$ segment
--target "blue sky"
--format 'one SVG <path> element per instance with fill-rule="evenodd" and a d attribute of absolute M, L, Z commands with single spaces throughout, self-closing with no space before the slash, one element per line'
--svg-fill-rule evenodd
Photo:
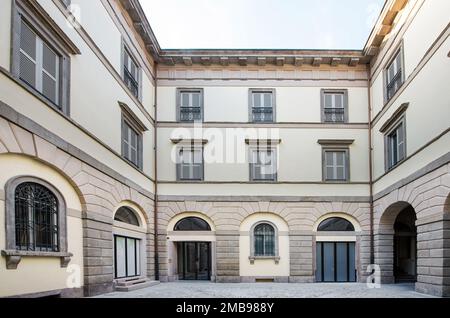
<path fill-rule="evenodd" d="M 383 6 L 385 0 L 140 0 L 161 47 L 166 49 L 175 48 L 259 48 L 290 49 L 362 49 L 366 41 L 375 21 Z"/>

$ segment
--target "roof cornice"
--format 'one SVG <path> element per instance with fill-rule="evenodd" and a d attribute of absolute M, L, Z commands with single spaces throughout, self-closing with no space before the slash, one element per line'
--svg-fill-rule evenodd
<path fill-rule="evenodd" d="M 373 29 L 369 37 L 363 50 L 364 55 L 372 57 L 378 53 L 380 47 L 383 42 L 384 38 L 390 33 L 394 25 L 395 20 L 399 12 L 405 7 L 409 0 L 386 0 L 385 4 L 380 15 L 377 20 Z"/>

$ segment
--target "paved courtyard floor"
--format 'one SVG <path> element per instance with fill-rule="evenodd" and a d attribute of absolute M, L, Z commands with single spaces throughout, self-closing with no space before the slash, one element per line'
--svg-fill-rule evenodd
<path fill-rule="evenodd" d="M 293 284 L 271 283 L 241 284 L 219 284 L 208 282 L 176 282 L 172 283 L 164 283 L 151 287 L 126 293 L 120 292 L 116 292 L 100 296 L 100 298 L 413 298 L 432 297 L 414 292 L 414 284 L 383 285 L 378 289 L 368 289 L 365 284 L 354 283 L 346 284 L 337 283 L 333 284 Z"/>

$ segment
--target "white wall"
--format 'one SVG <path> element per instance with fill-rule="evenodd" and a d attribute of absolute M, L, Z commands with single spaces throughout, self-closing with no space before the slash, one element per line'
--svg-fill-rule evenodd
<path fill-rule="evenodd" d="M 375 116 L 382 109 L 383 101 L 383 90 L 382 69 L 386 67 L 386 59 L 393 54 L 397 44 L 403 41 L 406 77 L 403 92 L 389 103 L 373 128 L 374 156 L 374 178 L 378 180 L 375 185 L 375 193 L 404 178 L 448 152 L 448 134 L 431 145 L 427 145 L 450 127 L 450 96 L 448 92 L 448 84 L 450 80 L 450 61 L 447 55 L 450 50 L 450 42 L 448 38 L 436 47 L 438 51 L 428 60 L 424 60 L 426 54 L 441 33 L 448 25 L 448 13 L 450 9 L 450 2 L 439 0 L 435 1 L 411 1 L 398 18 L 398 22 L 396 28 L 386 41 L 375 63 L 376 73 L 371 88 Z M 379 131 L 381 127 L 403 103 L 410 103 L 405 115 L 406 121 L 407 157 L 420 152 L 392 171 L 381 179 L 385 172 L 384 151 L 384 136 Z M 408 28 L 404 25 L 405 21 L 411 21 Z M 419 64 L 422 60 L 426 62 L 423 67 Z"/>

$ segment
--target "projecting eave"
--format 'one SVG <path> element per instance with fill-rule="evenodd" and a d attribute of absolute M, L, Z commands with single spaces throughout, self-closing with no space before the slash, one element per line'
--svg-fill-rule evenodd
<path fill-rule="evenodd" d="M 202 65 L 206 66 L 213 65 L 220 65 L 224 66 L 231 65 L 238 65 L 242 66 L 253 65 L 263 66 L 268 65 L 275 65 L 279 66 L 290 65 L 298 66 L 307 65 L 317 66 L 324 65 L 339 66 L 337 65 L 355 66 L 369 63 L 369 58 L 365 57 L 362 51 L 358 50 L 273 50 L 267 49 L 241 50 L 237 49 L 227 50 L 199 49 L 172 49 L 168 50 L 163 50 L 160 58 L 160 62 L 167 65 L 183 65 L 187 66 L 196 65 Z"/>
<path fill-rule="evenodd" d="M 394 25 L 394 23 L 398 14 L 407 4 L 408 0 L 387 0 L 377 21 L 376 22 L 374 27 L 363 50 L 364 55 L 371 57 L 375 56 L 378 52 L 385 38 L 391 31 Z"/>
<path fill-rule="evenodd" d="M 118 0 L 122 5 L 132 20 L 133 26 L 144 42 L 147 50 L 152 56 L 157 62 L 161 53 L 161 49 L 156 37 L 140 4 L 138 0 Z"/>

